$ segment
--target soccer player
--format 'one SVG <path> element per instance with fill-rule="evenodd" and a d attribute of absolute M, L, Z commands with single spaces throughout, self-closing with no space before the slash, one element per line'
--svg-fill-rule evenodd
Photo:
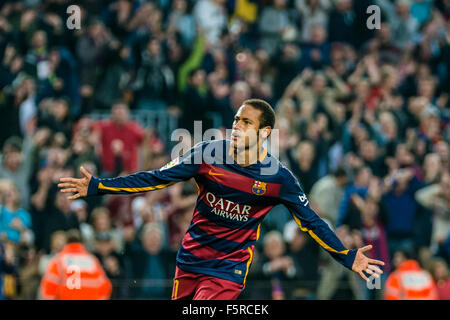
<path fill-rule="evenodd" d="M 172 299 L 192 299 L 197 300 L 216 299 L 225 300 L 236 299 L 244 288 L 246 279 L 252 260 L 255 243 L 259 238 L 261 222 L 270 209 L 279 204 L 286 206 L 302 231 L 306 232 L 335 259 L 344 266 L 356 272 L 368 282 L 367 274 L 378 278 L 382 271 L 377 265 L 385 265 L 382 261 L 371 259 L 363 254 L 373 247 L 366 246 L 357 250 L 345 248 L 332 230 L 311 208 L 304 192 L 294 175 L 263 147 L 264 140 L 268 138 L 275 123 L 275 112 L 267 102 L 257 99 L 245 100 L 235 115 L 230 140 L 204 141 L 197 144 L 187 152 L 158 170 L 137 173 L 122 177 L 102 179 L 93 176 L 82 167 L 80 169 L 84 177 L 80 179 L 70 178 L 61 178 L 59 186 L 62 192 L 73 193 L 69 198 L 74 199 L 87 196 L 109 194 L 128 194 L 162 189 L 178 182 L 194 178 L 198 187 L 198 197 L 192 220 L 177 254 Z"/>

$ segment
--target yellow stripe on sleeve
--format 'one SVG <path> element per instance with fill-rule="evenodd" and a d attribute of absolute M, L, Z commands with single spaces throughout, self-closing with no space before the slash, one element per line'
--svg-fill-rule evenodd
<path fill-rule="evenodd" d="M 313 231 L 306 228 L 307 227 L 302 227 L 301 221 L 294 215 L 293 216 L 295 221 L 296 221 L 300 228 L 303 232 L 307 232 L 315 241 L 325 249 L 329 251 L 338 253 L 346 255 L 349 251 L 348 249 L 343 251 L 338 251 L 332 248 L 322 241 Z"/>
<path fill-rule="evenodd" d="M 123 191 L 132 193 L 135 192 L 140 192 L 151 191 L 161 189 L 174 184 L 177 182 L 175 181 L 174 181 L 167 184 L 163 184 L 155 186 L 142 187 L 134 188 L 129 188 L 111 187 L 105 186 L 100 182 L 98 186 L 98 189 L 104 190 L 115 191 Z"/>

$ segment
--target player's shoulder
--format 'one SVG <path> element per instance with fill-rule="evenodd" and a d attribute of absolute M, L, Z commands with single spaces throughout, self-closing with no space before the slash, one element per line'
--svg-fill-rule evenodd
<path fill-rule="evenodd" d="M 298 180 L 291 170 L 285 165 L 283 163 L 279 162 L 279 172 L 278 176 L 281 180 L 284 187 L 289 189 L 296 186 L 300 186 Z"/>
<path fill-rule="evenodd" d="M 214 145 L 214 146 L 218 145 L 222 145 L 226 144 L 229 140 L 222 139 L 220 140 L 204 140 L 195 143 L 195 146 L 206 145 Z"/>
<path fill-rule="evenodd" d="M 261 169 L 264 175 L 270 176 L 273 181 L 277 183 L 284 184 L 288 182 L 293 182 L 295 179 L 293 175 L 287 167 L 275 156 L 268 152 L 264 159 L 261 163 Z"/>
<path fill-rule="evenodd" d="M 227 140 L 202 140 L 194 145 L 193 149 L 200 149 L 204 152 L 205 148 L 211 149 L 211 148 L 215 149 L 220 148 L 226 148 L 227 144 Z"/>
<path fill-rule="evenodd" d="M 275 158 L 277 162 L 278 166 L 278 175 L 283 179 L 295 179 L 295 177 L 289 168 L 280 161 L 279 160 Z"/>
<path fill-rule="evenodd" d="M 210 146 L 229 146 L 230 140 L 222 139 L 218 140 L 204 140 L 205 143 Z"/>

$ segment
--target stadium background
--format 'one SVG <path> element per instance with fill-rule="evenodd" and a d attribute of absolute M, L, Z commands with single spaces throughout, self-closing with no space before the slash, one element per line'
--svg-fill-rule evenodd
<path fill-rule="evenodd" d="M 265 99 L 275 107 L 280 138 L 280 158 L 300 180 L 314 209 L 332 226 L 349 249 L 370 243 L 375 246 L 372 257 L 386 261 L 385 275 L 396 266 L 395 251 L 411 250 L 423 267 L 433 275 L 444 296 L 449 294 L 448 265 L 450 258 L 449 98 L 450 86 L 450 0 L 279 0 L 269 1 L 233 0 L 76 1 L 56 0 L 1 1 L 0 8 L 0 145 L 1 149 L 0 182 L 0 297 L 7 299 L 37 299 L 40 279 L 50 258 L 64 245 L 66 229 L 80 228 L 86 248 L 97 255 L 114 285 L 113 299 L 170 299 L 176 251 L 189 223 L 196 196 L 195 184 L 187 181 L 160 191 L 130 196 L 110 196 L 69 202 L 55 187 L 60 177 L 78 175 L 80 165 L 102 178 L 158 168 L 170 161 L 170 133 L 177 127 L 192 129 L 192 121 L 201 119 L 204 128 L 230 128 L 233 115 L 243 100 L 252 97 Z M 266 218 L 242 299 L 379 299 L 383 290 L 368 290 L 362 280 L 333 261 L 310 238 L 300 232 L 284 207 L 275 207 Z M 81 29 L 69 30 L 66 26 L 68 5 L 75 4 L 81 8 Z M 368 30 L 366 7 L 374 4 L 381 8 L 381 29 Z"/>

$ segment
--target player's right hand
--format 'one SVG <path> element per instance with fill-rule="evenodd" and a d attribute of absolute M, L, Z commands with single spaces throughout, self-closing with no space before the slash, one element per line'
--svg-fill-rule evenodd
<path fill-rule="evenodd" d="M 87 194 L 89 183 L 91 179 L 92 175 L 86 170 L 82 167 L 79 168 L 84 177 L 79 179 L 73 178 L 61 178 L 58 187 L 61 188 L 61 192 L 66 193 L 75 193 L 67 199 L 74 200 L 81 197 L 85 197 Z"/>

